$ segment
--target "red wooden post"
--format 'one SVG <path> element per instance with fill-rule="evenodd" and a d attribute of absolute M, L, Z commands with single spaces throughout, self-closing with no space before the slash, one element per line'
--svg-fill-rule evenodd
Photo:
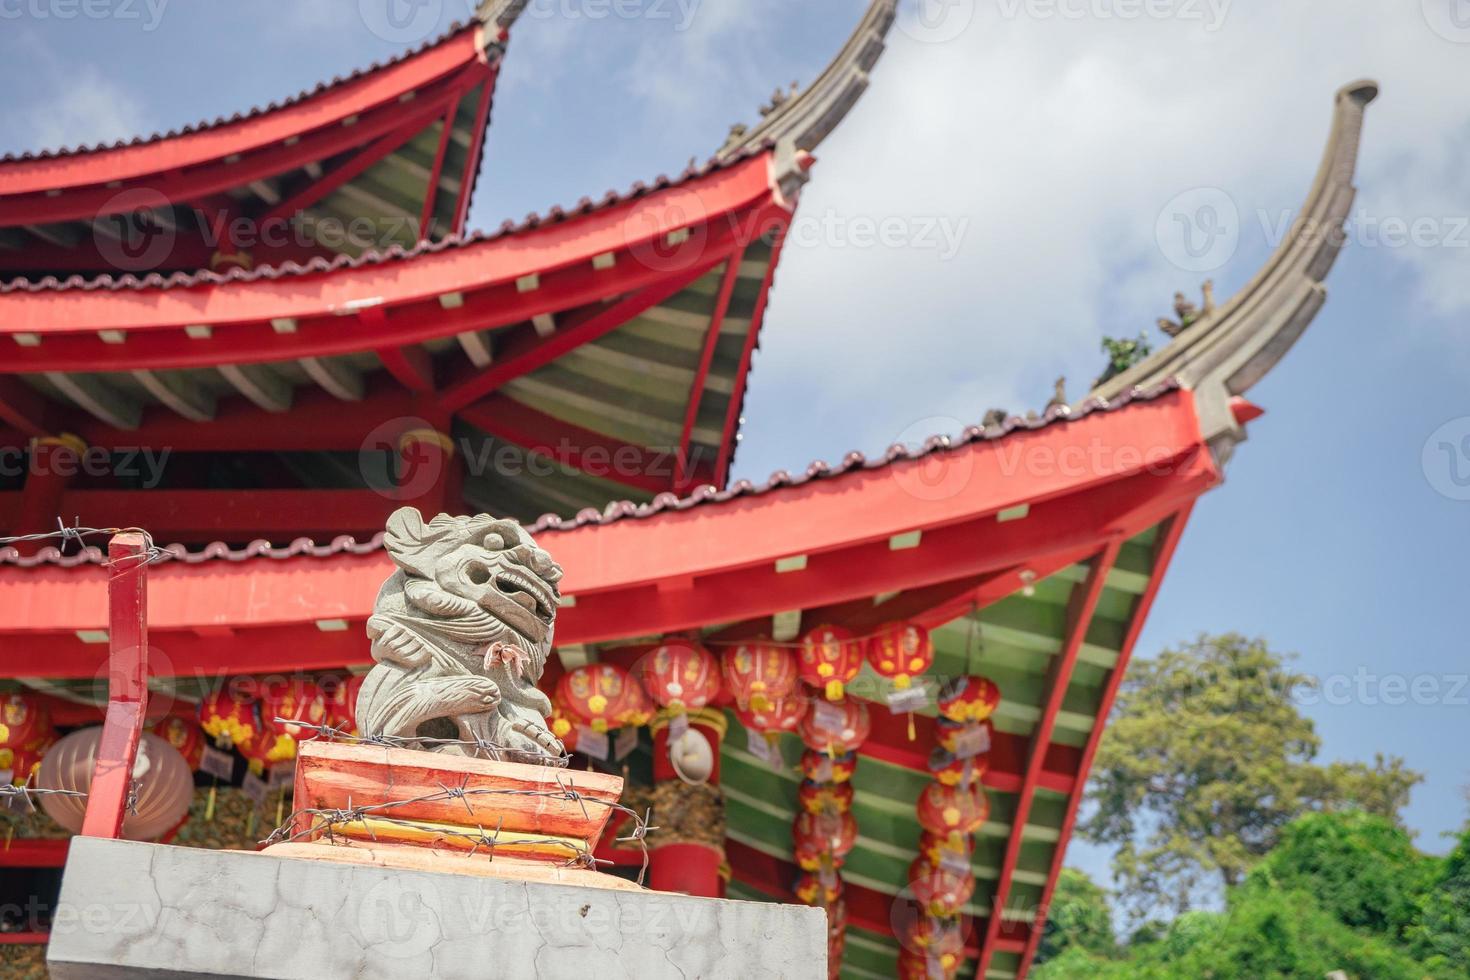
<path fill-rule="evenodd" d="M 110 573 L 109 590 L 109 700 L 81 834 L 110 838 L 120 838 L 138 745 L 145 721 L 147 700 L 147 540 L 141 533 L 124 533 L 114 536 L 109 544 Z"/>

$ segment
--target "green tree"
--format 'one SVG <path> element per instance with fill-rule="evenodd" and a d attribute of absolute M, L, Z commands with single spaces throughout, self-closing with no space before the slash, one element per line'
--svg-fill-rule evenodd
<path fill-rule="evenodd" d="M 1117 949 L 1107 892 L 1083 872 L 1065 867 L 1059 875 L 1051 900 L 1042 939 L 1038 948 L 1036 962 L 1041 963 L 1052 959 L 1069 949 L 1076 948 L 1091 954 L 1110 956 Z"/>
<path fill-rule="evenodd" d="M 1452 853 L 1444 860 L 1423 901 L 1420 922 L 1409 932 L 1417 951 L 1429 966 L 1470 976 L 1470 824 L 1466 824 Z"/>
<path fill-rule="evenodd" d="M 1318 904 L 1345 925 L 1404 940 L 1419 916 L 1419 906 L 1441 862 L 1415 850 L 1407 832 L 1386 818 L 1357 811 L 1338 813 L 1315 813 L 1296 820 L 1283 830 L 1279 843 L 1249 875 L 1256 886 L 1307 892 L 1315 896 Z"/>
<path fill-rule="evenodd" d="M 1274 846 L 1283 827 L 1296 817 L 1315 810 L 1367 808 L 1395 822 L 1412 786 L 1423 778 L 1397 759 L 1379 760 L 1372 766 L 1314 763 L 1320 744 L 1313 725 L 1297 708 L 1295 694 L 1310 687 L 1312 680 L 1289 669 L 1288 659 L 1270 650 L 1264 641 L 1228 634 L 1200 638 L 1130 667 L 1099 751 L 1088 793 L 1093 810 L 1079 829 L 1085 840 L 1116 847 L 1114 869 L 1122 896 L 1137 914 L 1162 906 L 1178 912 L 1189 908 L 1202 889 L 1240 884 L 1251 866 Z"/>

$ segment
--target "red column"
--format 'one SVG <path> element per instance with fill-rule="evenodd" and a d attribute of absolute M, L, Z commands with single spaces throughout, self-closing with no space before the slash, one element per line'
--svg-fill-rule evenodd
<path fill-rule="evenodd" d="M 713 766 L 708 782 L 693 786 L 680 778 L 670 758 L 668 718 L 659 717 L 650 725 L 654 738 L 655 806 L 652 823 L 659 828 L 651 836 L 649 884 L 653 890 L 685 893 L 693 896 L 723 898 L 728 874 L 725 864 L 723 797 L 719 789 L 720 747 L 729 722 L 719 709 L 706 708 L 688 714 L 690 730 L 699 732 L 709 741 L 713 754 Z M 717 815 L 716 826 L 710 827 L 712 812 Z"/>
<path fill-rule="evenodd" d="M 79 468 L 87 446 L 75 436 L 67 434 L 58 437 L 39 437 L 32 440 L 27 459 L 27 471 L 16 521 L 11 533 L 19 535 L 56 531 L 60 510 L 62 498 L 68 484 Z M 41 548 L 54 545 L 54 541 L 27 542 L 17 546 L 23 554 L 33 554 Z"/>
<path fill-rule="evenodd" d="M 459 500 L 461 476 L 458 464 L 454 457 L 454 445 L 450 436 L 431 428 L 419 428 L 404 432 L 398 440 L 398 501 L 414 506 L 429 520 L 438 513 L 461 509 Z"/>

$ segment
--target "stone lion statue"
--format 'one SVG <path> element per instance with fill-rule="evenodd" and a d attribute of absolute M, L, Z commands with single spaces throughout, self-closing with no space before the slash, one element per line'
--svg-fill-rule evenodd
<path fill-rule="evenodd" d="M 551 651 L 562 570 L 517 522 L 483 515 L 460 517 L 439 514 L 426 524 L 417 510 L 406 506 L 389 517 L 383 544 L 398 568 L 382 586 L 367 625 L 374 665 L 361 688 L 357 704 L 358 725 L 363 737 L 387 736 L 408 740 L 409 747 L 511 761 L 565 763 L 564 747 L 545 727 L 552 704 L 536 687 Z"/>

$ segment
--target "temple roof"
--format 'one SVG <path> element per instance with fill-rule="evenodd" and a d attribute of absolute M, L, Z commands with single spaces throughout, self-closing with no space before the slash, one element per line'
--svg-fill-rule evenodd
<path fill-rule="evenodd" d="M 507 30 L 497 22 L 475 20 L 411 51 L 282 100 L 210 121 L 109 145 L 11 155 L 0 161 L 0 279 L 77 275 L 87 278 L 113 271 L 197 270 L 219 265 L 248 267 L 404 245 L 461 232 L 483 150 L 483 139 Z"/>

